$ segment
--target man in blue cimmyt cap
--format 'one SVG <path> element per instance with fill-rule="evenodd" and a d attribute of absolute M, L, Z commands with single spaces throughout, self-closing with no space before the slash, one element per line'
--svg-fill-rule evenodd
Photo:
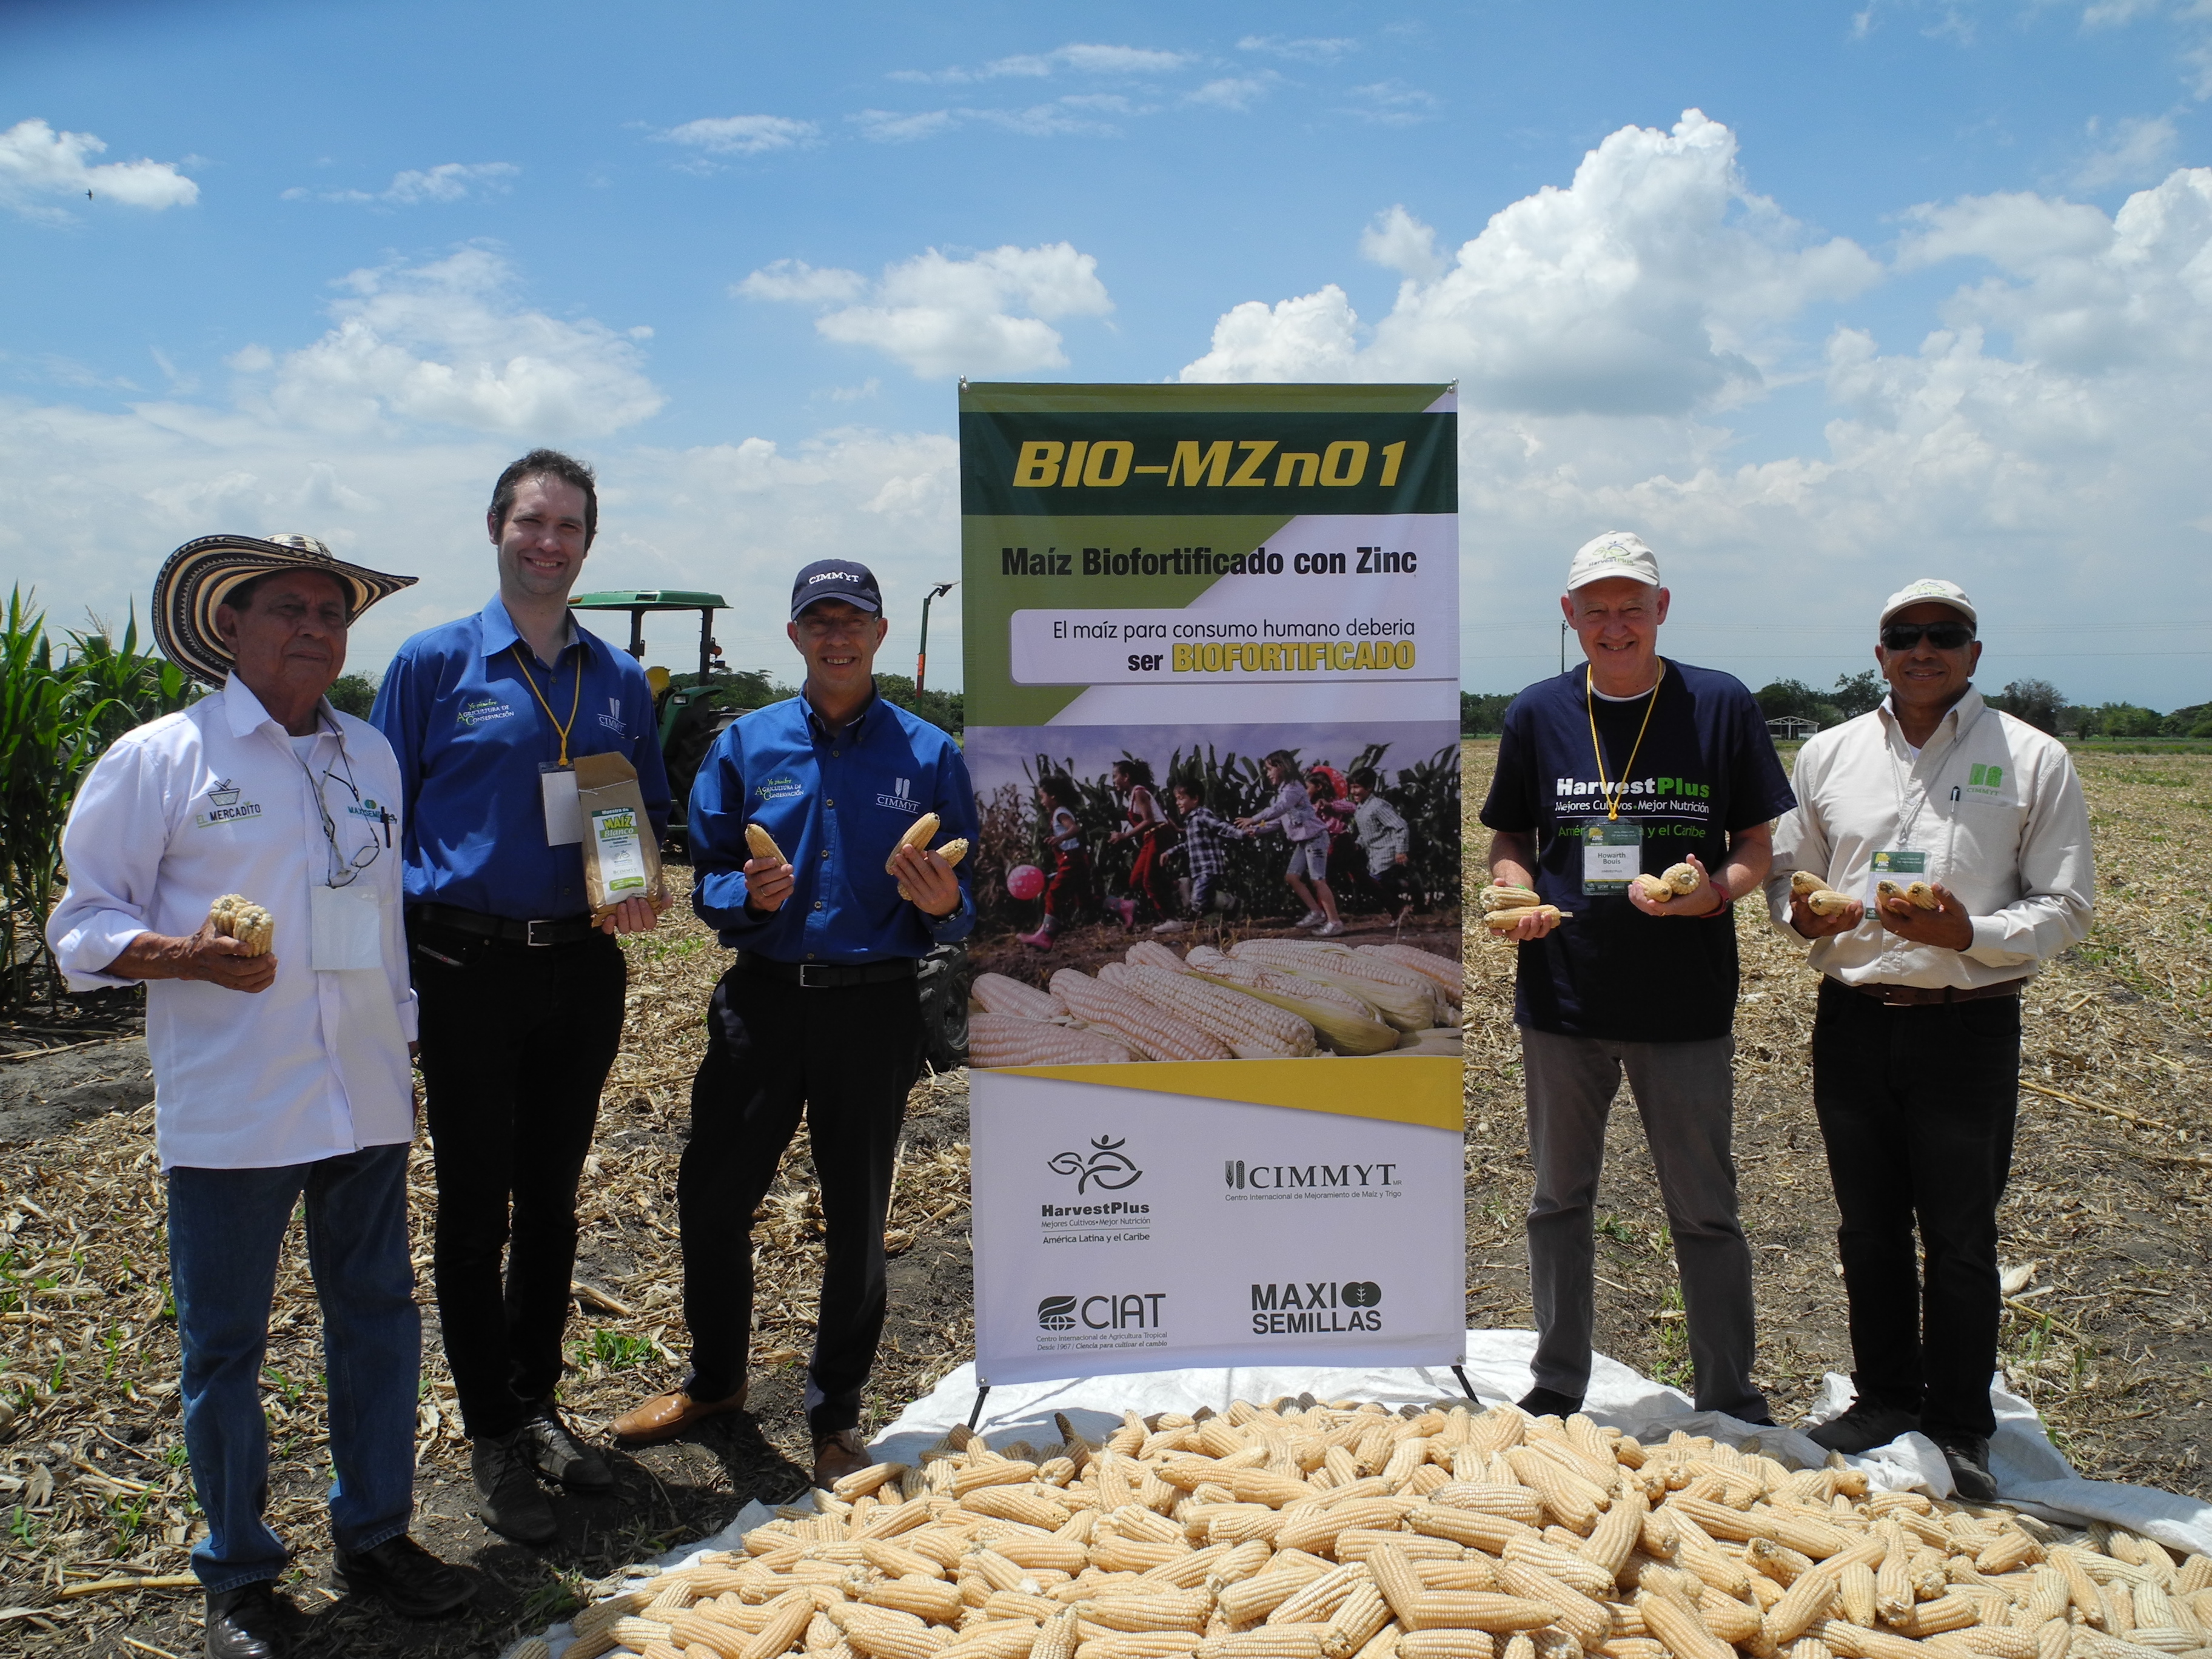
<path fill-rule="evenodd" d="M 753 1282 L 751 1219 L 804 1114 L 827 1228 L 824 1278 L 805 1395 L 818 1486 L 866 1465 L 859 1430 L 861 1395 L 877 1348 L 887 1307 L 883 1234 L 905 1099 L 919 1069 L 923 1038 L 915 965 L 934 945 L 965 938 L 975 920 L 964 870 L 900 840 L 925 812 L 942 821 L 931 843 L 976 834 L 974 794 L 959 749 L 949 735 L 877 694 L 872 665 L 889 629 L 875 575 L 850 559 L 810 563 L 795 578 L 787 635 L 806 663 L 801 695 L 744 716 L 719 738 L 693 784 L 689 822 L 696 910 L 738 955 L 711 999 L 708 1049 L 693 1081 L 690 1133 L 678 1182 L 692 1368 L 681 1389 L 651 1399 L 611 1425 L 624 1444 L 654 1444 L 744 1404 Z M 747 824 L 762 825 L 782 856 L 758 858 L 747 847 Z"/>

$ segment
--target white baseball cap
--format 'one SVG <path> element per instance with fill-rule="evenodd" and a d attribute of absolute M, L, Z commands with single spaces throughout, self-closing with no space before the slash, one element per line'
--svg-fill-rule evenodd
<path fill-rule="evenodd" d="M 1617 531 L 1605 532 L 1583 544 L 1576 553 L 1570 568 L 1565 590 L 1571 592 L 1591 582 L 1613 578 L 1626 578 L 1656 587 L 1661 582 L 1655 554 L 1632 532 Z"/>
<path fill-rule="evenodd" d="M 1977 611 L 1965 591 L 1956 584 L 1942 579 L 1922 579 L 1909 583 L 1887 599 L 1877 624 L 1884 627 L 1896 612 L 1918 604 L 1936 603 L 1960 611 L 1970 623 L 1978 625 Z"/>

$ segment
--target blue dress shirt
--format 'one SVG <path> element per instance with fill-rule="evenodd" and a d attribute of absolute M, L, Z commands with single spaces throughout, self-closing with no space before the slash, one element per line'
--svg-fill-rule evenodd
<path fill-rule="evenodd" d="M 564 720 L 576 709 L 568 741 L 568 757 L 619 751 L 632 761 L 655 832 L 665 831 L 671 805 L 650 686 L 638 662 L 571 621 L 572 639 L 549 669 L 520 639 L 501 600 L 495 595 L 481 612 L 416 635 L 404 643 L 382 681 L 371 717 L 398 756 L 404 793 L 405 902 L 434 902 L 514 920 L 573 918 L 587 911 L 580 845 L 548 846 L 540 772 L 560 758 L 561 738 L 547 708 Z"/>
<path fill-rule="evenodd" d="M 969 861 L 955 867 L 961 890 L 960 908 L 939 920 L 896 895 L 896 880 L 884 866 L 902 837 L 924 811 L 938 813 L 942 826 L 932 842 L 977 836 L 975 802 L 962 752 L 948 734 L 878 696 L 834 738 L 800 696 L 746 714 L 719 737 L 692 785 L 689 817 L 694 909 L 719 932 L 722 944 L 787 963 L 850 963 L 926 955 L 934 945 L 965 939 L 975 926 Z M 747 822 L 760 822 L 793 866 L 794 886 L 780 909 L 762 916 L 746 912 Z"/>

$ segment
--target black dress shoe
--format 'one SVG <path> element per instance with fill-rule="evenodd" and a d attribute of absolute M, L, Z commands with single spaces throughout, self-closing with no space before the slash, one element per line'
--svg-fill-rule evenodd
<path fill-rule="evenodd" d="M 1847 1455 L 1861 1454 L 1894 1441 L 1905 1433 L 1917 1431 L 1921 1425 L 1918 1413 L 1899 1407 L 1859 1401 L 1839 1417 L 1808 1431 L 1808 1437 L 1823 1449 Z"/>
<path fill-rule="evenodd" d="M 473 1599 L 477 1585 L 460 1571 L 438 1559 L 404 1533 L 363 1552 L 335 1551 L 335 1570 L 354 1594 L 374 1594 L 393 1612 L 410 1618 L 434 1618 L 449 1613 Z"/>
<path fill-rule="evenodd" d="M 538 1402 L 523 1425 L 523 1444 L 529 1449 L 538 1473 L 573 1493 L 600 1494 L 611 1489 L 615 1480 L 605 1461 L 595 1449 L 580 1443 L 570 1432 L 554 1402 L 550 1399 Z"/>
<path fill-rule="evenodd" d="M 283 1638 L 287 1610 L 274 1595 L 272 1582 L 264 1580 L 208 1594 L 204 1650 L 209 1659 L 274 1659 L 286 1650 Z"/>
<path fill-rule="evenodd" d="M 502 1437 L 478 1437 L 471 1446 L 471 1472 L 479 1497 L 477 1513 L 488 1528 L 517 1541 L 535 1546 L 552 1542 L 558 1535 L 558 1524 L 547 1496 L 539 1483 L 532 1444 L 526 1428 L 520 1428 Z"/>
<path fill-rule="evenodd" d="M 1540 1387 L 1533 1389 L 1517 1402 L 1518 1408 L 1532 1416 L 1555 1416 L 1563 1419 L 1580 1411 L 1583 1403 L 1580 1398 Z"/>

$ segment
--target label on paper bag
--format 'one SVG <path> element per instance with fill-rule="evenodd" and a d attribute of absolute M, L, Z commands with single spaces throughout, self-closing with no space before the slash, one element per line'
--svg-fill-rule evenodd
<path fill-rule="evenodd" d="M 644 896 L 650 884 L 640 836 L 639 814 L 628 806 L 595 810 L 590 816 L 590 831 L 595 850 L 599 882 L 605 891 L 604 903 L 617 903 L 629 897 Z"/>

